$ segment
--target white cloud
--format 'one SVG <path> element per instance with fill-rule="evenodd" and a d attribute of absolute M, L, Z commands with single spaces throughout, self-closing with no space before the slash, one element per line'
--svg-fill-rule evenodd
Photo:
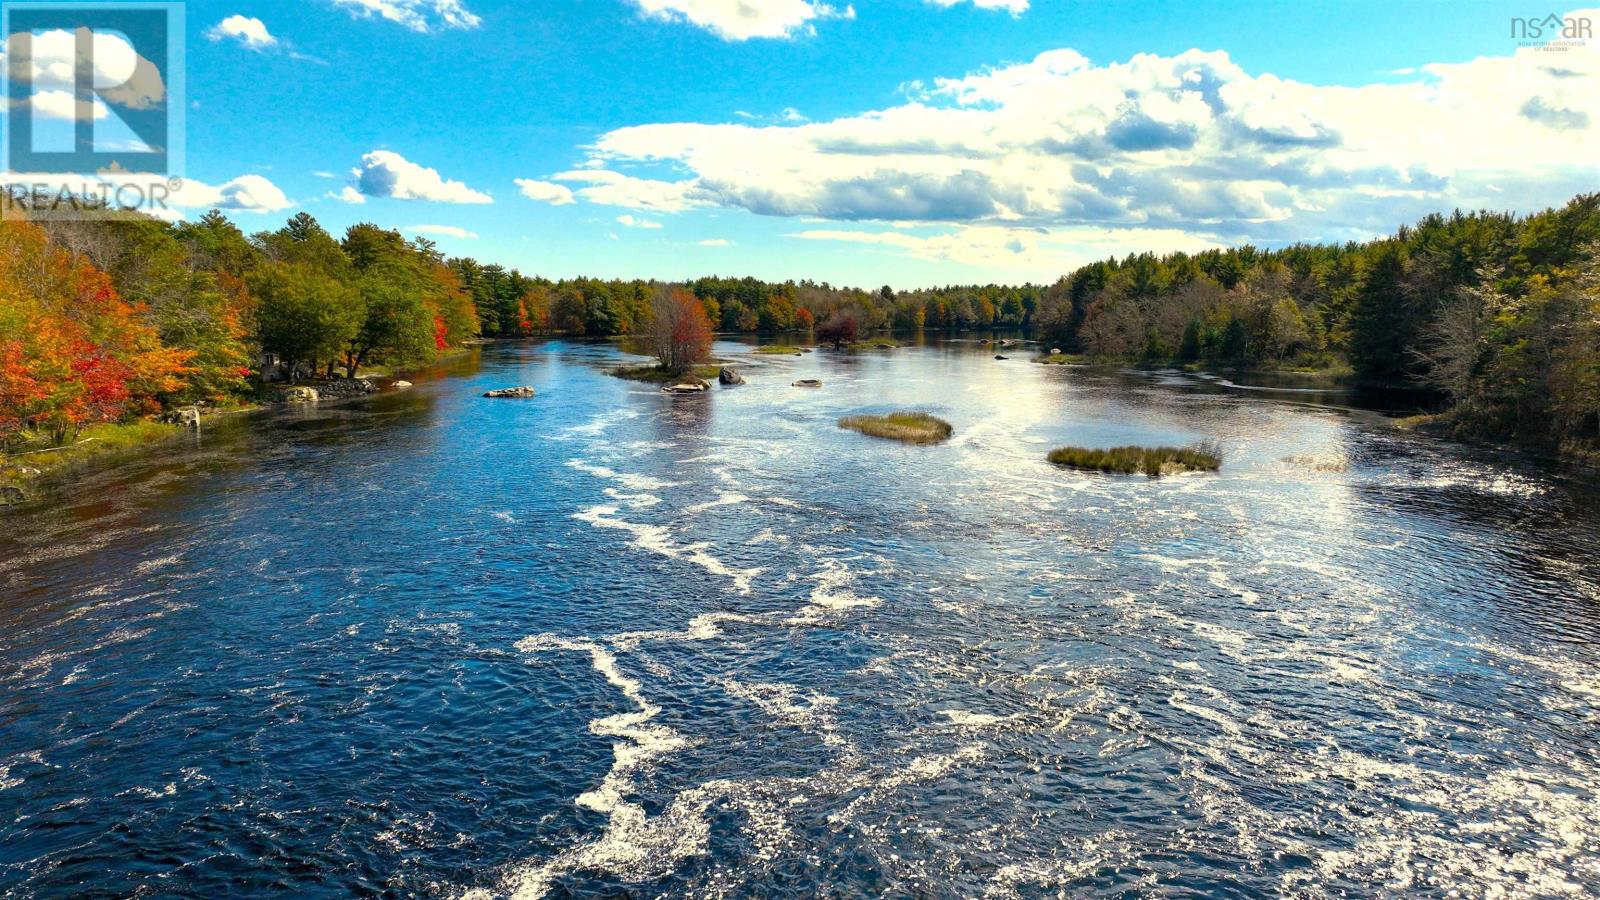
<path fill-rule="evenodd" d="M 790 125 L 667 123 L 620 128 L 599 137 L 579 198 L 625 206 L 669 210 L 715 205 L 767 215 L 1025 228 L 1171 229 L 1222 240 L 1344 239 L 1370 235 L 1437 208 L 1503 205 L 1489 185 L 1497 185 L 1526 209 L 1557 202 L 1594 186 L 1600 154 L 1600 42 L 1588 48 L 1560 54 L 1527 47 L 1462 63 L 1419 66 L 1416 80 L 1350 87 L 1314 85 L 1242 70 L 1226 53 L 1191 51 L 1174 56 L 1140 54 L 1125 62 L 1097 65 L 1072 49 L 1053 50 L 1026 62 L 940 80 L 900 105 L 833 120 Z M 682 171 L 675 180 L 649 180 L 625 174 L 636 166 Z"/>
<path fill-rule="evenodd" d="M 709 201 L 698 196 L 695 184 L 691 182 L 673 182 L 634 177 L 601 168 L 581 168 L 553 175 L 554 180 L 586 185 L 573 192 L 577 197 L 592 203 L 659 212 L 678 212 L 696 206 L 706 205 Z"/>
<path fill-rule="evenodd" d="M 428 200 L 440 202 L 470 204 L 485 204 L 494 202 L 488 194 L 472 189 L 462 182 L 444 179 L 436 170 L 413 163 L 393 151 L 375 150 L 363 156 L 362 165 L 351 172 L 354 188 L 366 197 L 384 197 L 403 200 Z"/>
<path fill-rule="evenodd" d="M 403 230 L 411 233 L 451 237 L 462 239 L 475 239 L 480 236 L 476 233 L 456 226 L 429 224 L 406 226 Z"/>
<path fill-rule="evenodd" d="M 260 52 L 275 47 L 279 42 L 268 30 L 266 26 L 260 19 L 236 14 L 225 18 L 207 30 L 206 35 L 213 43 L 228 39 L 235 40 L 248 49 Z"/>
<path fill-rule="evenodd" d="M 1161 253 L 1179 251 L 1193 253 L 1221 245 L 1218 241 L 1176 229 L 1133 228 L 1129 229 L 1109 229 L 1090 227 L 1047 229 L 990 226 L 946 228 L 925 236 L 903 232 L 832 229 L 809 229 L 789 235 L 799 239 L 864 245 L 919 259 L 1015 272 L 1040 282 L 1053 280 L 1061 273 L 1093 260 L 1147 251 Z"/>
<path fill-rule="evenodd" d="M 25 101 L 40 117 L 68 120 L 76 120 L 77 103 L 74 92 L 69 90 L 50 89 L 35 91 L 32 96 Z M 106 118 L 109 114 L 107 105 L 97 99 L 90 102 L 90 117 L 97 120 Z"/>
<path fill-rule="evenodd" d="M 1005 10 L 1016 16 L 1029 9 L 1029 0 L 927 0 L 925 1 L 943 7 L 948 8 L 963 2 L 970 2 L 979 9 L 996 10 Z"/>
<path fill-rule="evenodd" d="M 854 19 L 854 6 L 845 6 L 842 10 L 818 0 L 631 0 L 648 16 L 673 21 L 683 21 L 703 28 L 728 41 L 742 41 L 754 38 L 785 38 L 801 34 L 815 34 L 814 22 L 832 18 Z"/>
<path fill-rule="evenodd" d="M 166 96 L 165 84 L 160 70 L 149 60 L 139 55 L 125 39 L 115 34 L 97 31 L 93 35 L 93 81 L 98 97 L 111 104 L 131 109 L 148 109 L 162 102 Z M 75 90 L 76 35 L 64 30 L 54 30 L 31 35 L 31 65 L 18 55 L 22 42 L 30 37 L 27 33 L 11 34 L 3 55 L 10 79 L 20 84 L 30 84 L 34 91 L 62 90 L 71 93 Z"/>
<path fill-rule="evenodd" d="M 353 186 L 347 185 L 337 192 L 329 192 L 325 195 L 325 199 L 330 199 L 354 205 L 360 205 L 366 203 L 366 196 Z"/>
<path fill-rule="evenodd" d="M 568 205 L 576 202 L 572 191 L 566 186 L 547 181 L 518 178 L 515 182 L 524 196 L 533 200 L 547 203 L 551 205 Z"/>
<path fill-rule="evenodd" d="M 173 203 L 177 206 L 206 209 L 210 208 L 257 213 L 277 212 L 291 207 L 293 203 L 276 185 L 263 176 L 250 174 L 241 176 L 216 187 L 191 179 L 184 179 L 181 189 L 173 195 Z"/>
<path fill-rule="evenodd" d="M 712 247 L 726 247 L 731 245 L 730 240 L 719 238 L 701 240 L 697 242 L 699 246 Z"/>
<path fill-rule="evenodd" d="M 659 229 L 663 227 L 661 222 L 634 217 L 630 214 L 625 214 L 617 217 L 616 221 L 626 227 L 642 229 Z"/>
<path fill-rule="evenodd" d="M 429 33 L 439 28 L 452 29 L 473 29 L 481 25 L 481 18 L 467 9 L 460 0 L 333 0 L 335 5 L 349 10 L 352 14 L 363 18 L 376 17 L 392 22 L 419 33 Z"/>
<path fill-rule="evenodd" d="M 265 177 L 253 174 L 244 175 L 219 185 L 212 185 L 193 179 L 178 180 L 175 189 L 167 177 L 108 170 L 91 176 L 57 173 L 0 173 L 0 183 L 20 186 L 54 195 L 63 192 L 111 196 L 124 205 L 132 205 L 158 217 L 170 220 L 179 218 L 178 211 L 217 208 L 230 211 L 257 213 L 273 213 L 289 208 L 294 204 L 278 187 Z M 138 203 L 145 198 L 154 198 L 155 202 Z"/>

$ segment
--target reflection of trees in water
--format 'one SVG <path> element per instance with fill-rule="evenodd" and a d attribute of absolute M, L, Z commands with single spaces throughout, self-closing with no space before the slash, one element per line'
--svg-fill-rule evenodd
<path fill-rule="evenodd" d="M 662 407 L 650 420 L 656 439 L 666 443 L 675 443 L 686 439 L 697 444 L 710 433 L 719 387 L 713 386 L 708 392 L 700 394 L 680 395 L 663 395 L 659 398 L 654 398 Z"/>

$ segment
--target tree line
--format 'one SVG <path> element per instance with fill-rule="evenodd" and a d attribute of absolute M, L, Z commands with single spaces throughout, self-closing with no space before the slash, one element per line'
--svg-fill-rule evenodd
<path fill-rule="evenodd" d="M 352 376 L 367 365 L 418 365 L 478 337 L 648 335 L 670 296 L 673 321 L 725 332 L 809 331 L 842 346 L 859 330 L 1028 328 L 1050 346 L 1103 358 L 1164 363 L 1328 369 L 1348 364 L 1361 378 L 1429 384 L 1456 401 L 1455 423 L 1463 433 L 1590 446 L 1600 442 L 1600 325 L 1596 324 L 1600 195 L 1581 195 L 1563 207 L 1525 216 L 1488 212 L 1433 215 L 1388 237 L 1362 243 L 1295 245 L 1272 251 L 1248 246 L 1190 254 L 1134 254 L 1085 265 L 1048 286 L 961 285 L 915 291 L 868 290 L 819 282 L 707 277 L 672 287 L 646 280 L 544 279 L 468 258 L 446 258 L 432 242 L 363 222 L 336 238 L 304 212 L 274 230 L 247 235 L 216 210 L 192 222 L 168 223 L 145 217 L 82 221 L 0 221 L 0 447 L 35 439 L 66 440 L 84 426 L 198 402 L 224 403 L 250 396 L 269 378 Z"/>
<path fill-rule="evenodd" d="M 1435 214 L 1380 240 L 1339 244 L 1298 244 L 1272 251 L 1248 246 L 1190 254 L 1135 254 L 1084 265 L 1047 288 L 1033 316 L 1036 333 L 1051 346 L 1098 357 L 1148 362 L 1275 368 L 1334 368 L 1347 364 L 1356 376 L 1373 382 L 1431 385 L 1454 401 L 1450 422 L 1464 436 L 1533 441 L 1593 454 L 1600 442 L 1600 194 L 1586 194 L 1561 207 L 1526 216 L 1489 212 Z"/>

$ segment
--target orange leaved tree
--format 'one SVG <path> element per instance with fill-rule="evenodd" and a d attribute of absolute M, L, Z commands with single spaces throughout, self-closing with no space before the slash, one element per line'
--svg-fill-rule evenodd
<path fill-rule="evenodd" d="M 180 390 L 191 352 L 163 348 L 155 328 L 146 320 L 144 307 L 123 301 L 106 275 L 86 261 L 50 244 L 38 226 L 12 219 L 0 221 L 0 445 L 40 431 L 59 444 L 73 438 L 84 426 L 157 410 L 159 396 Z"/>
<path fill-rule="evenodd" d="M 712 340 L 711 327 L 703 306 L 693 294 L 680 287 L 662 286 L 657 288 L 652 300 L 651 317 L 646 330 L 647 339 L 663 370 L 679 375 L 708 357 Z"/>

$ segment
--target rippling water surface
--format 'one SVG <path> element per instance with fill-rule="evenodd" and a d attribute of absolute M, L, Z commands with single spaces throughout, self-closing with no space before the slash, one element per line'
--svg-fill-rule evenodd
<path fill-rule="evenodd" d="M 554 342 L 495 346 L 402 394 L 230 422 L 176 456 L 128 465 L 0 518 L 0 891 L 5 896 L 731 896 L 1589 895 L 1600 888 L 1600 493 L 1592 481 L 1397 434 L 1338 396 L 1244 389 L 1184 376 L 1039 366 L 960 341 L 857 356 L 756 357 L 722 344 L 745 365 L 750 384 L 677 399 L 601 374 L 622 356 L 609 345 Z M 1156 480 L 1059 472 L 1042 459 L 1057 444 L 1183 443 L 1208 437 L 1226 449 L 1221 474 Z M 955 424 L 949 445 L 911 448 L 836 429 L 841 414 L 923 407 Z M 483 389 L 527 383 L 540 390 L 530 401 L 484 401 Z"/>

